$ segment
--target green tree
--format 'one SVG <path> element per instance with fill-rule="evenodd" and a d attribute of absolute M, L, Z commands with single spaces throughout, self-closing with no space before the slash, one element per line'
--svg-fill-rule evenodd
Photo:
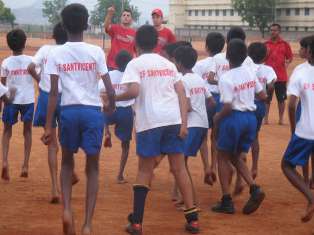
<path fill-rule="evenodd" d="M 5 7 L 5 6 L 2 0 L 0 0 L 0 22 L 4 23 L 8 23 L 11 24 L 12 28 L 14 25 L 14 23 L 16 19 L 13 13 L 12 13 L 10 8 Z"/>
<path fill-rule="evenodd" d="M 43 8 L 42 10 L 43 16 L 48 18 L 49 23 L 53 24 L 54 25 L 61 21 L 61 15 L 60 17 L 61 10 L 65 7 L 67 0 L 45 0 L 43 3 Z"/>
<path fill-rule="evenodd" d="M 113 23 L 119 23 L 121 14 L 123 9 L 122 10 L 122 6 L 125 10 L 126 8 L 131 10 L 133 15 L 133 19 L 136 23 L 137 22 L 140 16 L 140 11 L 139 13 L 138 7 L 135 6 L 130 3 L 130 0 L 98 0 L 94 10 L 91 13 L 91 17 L 90 21 L 92 25 L 102 25 L 108 8 L 114 5 L 115 6 L 115 10 L 116 12 L 112 20 Z"/>
<path fill-rule="evenodd" d="M 232 0 L 232 2 L 233 6 L 242 18 L 243 21 L 248 23 L 250 27 L 256 27 L 261 31 L 263 38 L 265 34 L 265 31 L 269 26 L 270 23 L 275 21 L 274 20 L 276 3 L 276 0 Z"/>

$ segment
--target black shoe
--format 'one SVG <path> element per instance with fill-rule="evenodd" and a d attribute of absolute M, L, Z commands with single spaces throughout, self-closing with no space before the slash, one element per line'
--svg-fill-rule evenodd
<path fill-rule="evenodd" d="M 261 189 L 259 186 L 252 186 L 250 190 L 250 193 L 251 195 L 248 201 L 244 207 L 242 211 L 244 215 L 245 214 L 248 215 L 254 212 L 258 209 L 265 198 L 265 194 Z"/>
<path fill-rule="evenodd" d="M 229 195 L 225 195 L 227 196 L 223 196 L 220 202 L 219 201 L 216 205 L 212 207 L 212 211 L 217 213 L 234 214 L 235 212 L 234 205 L 232 199 Z"/>
<path fill-rule="evenodd" d="M 198 221 L 193 221 L 191 222 L 186 224 L 185 226 L 185 230 L 190 233 L 193 234 L 198 234 L 200 231 L 199 225 Z"/>
<path fill-rule="evenodd" d="M 131 214 L 129 214 L 127 219 L 129 223 L 126 228 L 126 232 L 132 235 L 142 235 L 142 226 L 141 224 L 137 224 L 133 222 L 132 216 L 132 212 Z"/>

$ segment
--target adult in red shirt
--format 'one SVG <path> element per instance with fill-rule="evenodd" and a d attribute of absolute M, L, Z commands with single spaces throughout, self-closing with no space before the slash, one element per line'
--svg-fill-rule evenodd
<path fill-rule="evenodd" d="M 163 13 L 161 9 L 156 9 L 152 11 L 152 18 L 153 24 L 158 33 L 158 43 L 155 49 L 154 50 L 155 53 L 161 54 L 162 48 L 167 44 L 176 42 L 176 38 L 172 31 L 168 28 L 164 26 L 163 25 Z"/>
<path fill-rule="evenodd" d="M 125 50 L 129 52 L 133 57 L 135 54 L 135 49 L 134 44 L 136 30 L 131 28 L 133 20 L 132 17 L 132 13 L 130 10 L 126 9 L 122 12 L 121 19 L 120 18 L 121 24 L 111 24 L 113 15 L 114 17 L 115 10 L 114 6 L 107 9 L 107 15 L 105 19 L 104 28 L 105 26 L 105 31 L 111 38 L 111 47 L 107 59 L 107 64 L 110 70 L 117 69 L 117 65 L 115 63 L 115 58 L 121 50 Z"/>
<path fill-rule="evenodd" d="M 287 70 L 288 65 L 292 62 L 293 56 L 291 48 L 288 42 L 284 41 L 280 36 L 281 30 L 281 26 L 278 24 L 273 24 L 270 29 L 271 34 L 271 38 L 265 43 L 267 47 L 268 51 L 268 55 L 266 59 L 265 64 L 271 66 L 275 71 L 277 76 L 277 80 L 275 84 L 275 91 L 278 103 L 279 117 L 279 124 L 283 126 L 283 119 L 284 115 L 287 96 L 287 83 L 288 79 Z M 273 94 L 269 94 L 269 101 L 266 107 L 265 124 L 268 124 L 268 117 L 270 105 L 272 98 Z"/>

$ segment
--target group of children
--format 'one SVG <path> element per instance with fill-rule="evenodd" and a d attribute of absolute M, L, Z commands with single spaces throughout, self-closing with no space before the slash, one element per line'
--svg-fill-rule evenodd
<path fill-rule="evenodd" d="M 3 118 L 4 126 L 2 142 L 3 159 L 2 166 L 2 180 L 9 180 L 8 150 L 13 126 L 17 121 L 19 112 L 24 125 L 25 155 L 21 176 L 27 177 L 32 138 L 32 125 L 44 127 L 44 133 L 41 139 L 48 147 L 48 160 L 52 183 L 52 203 L 59 203 L 57 168 L 58 141 L 62 147 L 61 188 L 63 208 L 63 234 L 76 234 L 71 202 L 72 186 L 79 180 L 74 172 L 74 155 L 81 147 L 86 155 L 86 175 L 87 179 L 85 220 L 82 229 L 82 234 L 91 234 L 93 216 L 98 193 L 99 156 L 104 135 L 104 147 L 111 147 L 111 136 L 109 125 L 115 125 L 115 134 L 121 142 L 122 151 L 117 183 L 125 183 L 124 170 L 128 157 L 134 122 L 136 135 L 136 151 L 139 158 L 136 180 L 133 186 L 133 209 L 128 218 L 127 232 L 133 235 L 141 235 L 146 200 L 153 178 L 153 173 L 163 156 L 168 156 L 169 165 L 175 180 L 173 199 L 184 206 L 185 230 L 193 234 L 200 233 L 197 199 L 192 178 L 188 164 L 189 158 L 195 156 L 200 151 L 204 168 L 204 183 L 211 185 L 217 180 L 217 169 L 222 192 L 222 199 L 211 209 L 215 212 L 231 214 L 235 213 L 230 187 L 235 170 L 237 174 L 234 196 L 243 191 L 243 179 L 250 188 L 250 196 L 242 211 L 246 215 L 258 210 L 266 195 L 255 180 L 258 174 L 259 145 L 258 136 L 265 114 L 265 101 L 276 80 L 276 75 L 272 68 L 263 64 L 267 54 L 267 47 L 262 43 L 256 42 L 246 46 L 245 41 L 246 37 L 242 27 L 232 27 L 225 38 L 221 33 L 209 33 L 206 39 L 207 58 L 197 62 L 197 53 L 190 43 L 181 41 L 165 45 L 160 55 L 153 52 L 158 42 L 158 33 L 153 26 L 145 25 L 138 29 L 135 36 L 136 58 L 122 49 L 115 58 L 116 70 L 108 71 L 103 49 L 83 41 L 83 32 L 88 28 L 88 11 L 82 4 L 70 4 L 61 11 L 62 24 L 55 25 L 53 33 L 56 44 L 43 46 L 34 57 L 23 55 L 27 35 L 20 29 L 12 30 L 7 36 L 7 43 L 14 54 L 2 62 L 1 72 L 0 97 L 4 101 Z M 308 222 L 314 214 L 314 197 L 309 187 L 307 162 L 314 149 L 314 84 L 311 80 L 314 62 L 314 38 L 310 37 L 301 43 L 303 57 L 309 61 L 295 68 L 288 90 L 290 97 L 289 110 L 292 138 L 282 162 L 283 171 L 291 183 L 307 197 L 309 205 L 301 221 Z M 39 84 L 39 95 L 33 122 L 35 97 L 34 80 Z M 246 158 L 251 147 L 253 163 L 250 171 L 247 165 Z M 304 178 L 295 170 L 297 165 L 304 166 Z M 299 118 L 296 122 L 296 103 L 300 98 Z M 211 164 L 209 160 L 208 136 L 211 140 Z M 59 142 L 57 136 L 57 126 L 59 130 Z M 223 52 L 226 43 L 227 51 Z"/>

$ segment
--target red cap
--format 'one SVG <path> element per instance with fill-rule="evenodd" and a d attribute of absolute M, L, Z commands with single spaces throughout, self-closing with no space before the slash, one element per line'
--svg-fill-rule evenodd
<path fill-rule="evenodd" d="M 152 15 L 156 14 L 157 15 L 161 17 L 163 17 L 163 13 L 161 9 L 155 9 L 152 11 Z"/>

